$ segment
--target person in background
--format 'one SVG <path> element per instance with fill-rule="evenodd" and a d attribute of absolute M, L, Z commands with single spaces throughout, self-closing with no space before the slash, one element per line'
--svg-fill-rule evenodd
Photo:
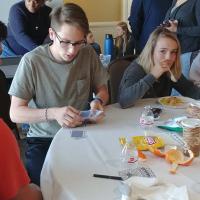
<path fill-rule="evenodd" d="M 178 91 L 184 96 L 187 96 L 196 99 L 200 99 L 200 88 L 196 87 L 192 82 L 188 80 L 181 74 L 180 55 L 180 45 L 178 40 L 175 34 L 165 28 L 159 27 L 153 31 L 148 40 L 142 52 L 136 60 L 132 62 L 125 72 L 122 79 L 119 90 L 119 102 L 122 108 L 126 108 L 134 105 L 137 100 L 143 98 L 154 98 L 166 96 L 170 95 L 172 88 L 174 88 Z"/>
<path fill-rule="evenodd" d="M 23 55 L 28 52 L 32 50 L 38 46 L 44 43 L 45 40 L 48 36 L 48 30 L 50 26 L 50 20 L 49 15 L 52 9 L 44 4 L 46 0 L 24 0 L 15 4 L 11 7 L 9 12 L 8 27 L 8 34 L 6 39 L 3 43 L 3 51 L 1 57 L 7 57 L 12 56 Z"/>
<path fill-rule="evenodd" d="M 200 1 L 198 0 L 174 0 L 172 5 L 169 9 L 166 14 L 165 19 L 169 21 L 169 26 L 165 27 L 169 30 L 177 34 L 181 47 L 181 53 L 192 52 L 200 49 L 200 16 L 199 12 L 200 8 Z"/>
<path fill-rule="evenodd" d="M 196 51 L 200 49 L 200 1 L 198 0 L 174 0 L 172 5 L 169 9 L 166 14 L 165 19 L 169 24 L 166 28 L 171 31 L 177 34 L 181 47 L 181 57 L 182 71 L 185 77 L 189 79 L 190 60 L 192 52 Z"/>
<path fill-rule="evenodd" d="M 30 180 L 26 171 L 20 158 L 20 152 L 15 138 L 12 132 L 1 118 L 0 116 L 0 161 L 0 180 L 1 178 L 0 185 L 0 199 L 3 200 L 10 200 L 8 199 L 17 200 L 42 200 L 42 197 L 40 189 L 35 185 L 33 184 L 29 184 Z M 0 55 L 1 53 L 1 44 L 2 40 L 6 37 L 7 31 L 5 24 L 0 21 Z M 1 112 L 0 115 L 1 117 Z"/>
<path fill-rule="evenodd" d="M 11 129 L 14 129 L 14 123 L 12 123 L 9 116 L 10 102 L 10 96 L 8 94 L 8 89 L 7 91 L 8 85 L 6 81 L 6 77 L 3 71 L 0 68 L 0 97 L 1 101 L 0 106 L 0 118 L 4 118 L 3 119 L 6 123 Z M 7 29 L 6 25 L 2 22 L 0 20 L 0 56 L 2 52 L 2 41 L 6 38 L 7 34 Z M 1 57 L 0 59 L 0 65 L 2 64 Z"/>
<path fill-rule="evenodd" d="M 15 122 L 22 123 L 29 122 L 30 128 L 27 137 L 26 164 L 29 175 L 33 183 L 40 184 L 40 172 L 49 147 L 54 136 L 61 127 L 67 127 L 71 128 L 79 126 L 83 124 L 83 119 L 80 114 L 80 110 L 85 110 L 89 107 L 93 110 L 103 110 L 103 106 L 107 103 L 109 97 L 107 88 L 108 74 L 101 64 L 100 60 L 91 46 L 86 44 L 86 36 L 89 30 L 89 24 L 85 12 L 78 5 L 71 3 L 67 3 L 62 6 L 55 8 L 51 14 L 51 27 L 48 32 L 53 43 L 40 46 L 23 56 L 17 70 L 10 88 L 9 93 L 12 97 L 10 112 L 11 119 Z M 95 98 L 89 101 L 94 92 Z"/>
<path fill-rule="evenodd" d="M 134 47 L 130 46 L 131 40 L 131 34 L 129 30 L 126 22 L 119 22 L 116 27 L 116 36 L 114 42 L 114 57 L 116 58 L 121 57 L 126 55 L 130 55 L 134 53 Z"/>
<path fill-rule="evenodd" d="M 195 58 L 194 59 L 191 65 L 190 71 L 189 74 L 189 79 L 194 82 L 194 84 L 198 86 L 199 88 L 200 86 L 200 50 L 199 52 Z"/>
<path fill-rule="evenodd" d="M 2 22 L 0 20 L 0 56 L 2 52 L 2 41 L 5 40 L 5 39 L 7 35 L 7 29 L 6 25 Z M 1 63 L 1 58 L 0 60 L 0 65 Z"/>
<path fill-rule="evenodd" d="M 99 44 L 95 42 L 95 39 L 93 33 L 91 31 L 90 29 L 86 37 L 87 44 L 88 43 L 89 44 L 93 47 L 99 57 L 100 53 L 101 55 L 101 48 Z"/>
<path fill-rule="evenodd" d="M 162 23 L 165 17 L 166 13 L 168 9 L 171 5 L 172 4 L 172 0 L 143 0 L 133 0 L 131 7 L 131 10 L 130 15 L 128 19 L 130 24 L 133 36 L 136 42 L 136 54 L 140 54 L 140 53 L 144 47 L 147 41 L 149 36 L 154 29 Z"/>

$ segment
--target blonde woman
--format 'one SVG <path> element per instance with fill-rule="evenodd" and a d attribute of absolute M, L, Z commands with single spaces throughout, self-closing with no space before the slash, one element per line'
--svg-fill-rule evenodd
<path fill-rule="evenodd" d="M 126 22 L 119 22 L 116 27 L 116 37 L 114 41 L 115 45 L 115 51 L 114 55 L 115 57 L 119 57 L 124 56 L 128 54 L 133 54 L 129 51 L 132 51 L 133 53 L 134 48 L 130 49 L 131 48 L 130 46 L 131 38 L 131 34 L 129 30 Z"/>
<path fill-rule="evenodd" d="M 159 27 L 151 34 L 149 39 L 138 59 L 132 62 L 125 72 L 122 79 L 120 86 L 119 98 L 119 102 L 122 108 L 126 108 L 134 105 L 137 100 L 143 98 L 149 98 L 156 97 L 169 96 L 173 87 L 183 95 L 196 99 L 200 99 L 200 88 L 196 87 L 193 83 L 188 80 L 181 74 L 180 59 L 180 45 L 177 38 L 175 34 L 168 30 L 164 28 Z"/>

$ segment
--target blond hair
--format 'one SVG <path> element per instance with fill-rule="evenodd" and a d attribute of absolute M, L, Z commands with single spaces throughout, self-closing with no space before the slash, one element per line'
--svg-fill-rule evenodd
<path fill-rule="evenodd" d="M 179 79 L 181 75 L 180 53 L 181 52 L 180 45 L 180 44 L 176 35 L 172 32 L 162 27 L 158 27 L 152 32 L 143 50 L 137 60 L 138 64 L 139 64 L 142 66 L 146 73 L 149 73 L 152 67 L 154 67 L 154 63 L 153 56 L 154 52 L 158 39 L 163 38 L 169 38 L 176 42 L 177 44 L 177 54 L 176 59 L 174 63 L 171 68 L 171 70 L 174 75 L 176 79 Z"/>

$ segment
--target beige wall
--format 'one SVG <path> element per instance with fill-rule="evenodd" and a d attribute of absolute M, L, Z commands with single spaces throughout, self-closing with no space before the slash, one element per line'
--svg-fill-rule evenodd
<path fill-rule="evenodd" d="M 115 29 L 117 22 L 122 21 L 120 20 L 126 21 L 127 19 L 128 13 L 130 9 L 128 6 L 130 1 L 131 2 L 133 1 L 131 0 L 62 0 L 65 2 L 72 2 L 77 4 L 81 6 L 85 11 L 89 20 L 90 26 L 90 28 L 94 35 L 97 42 L 99 43 L 103 50 L 104 42 L 103 44 L 104 38 L 106 33 L 109 33 L 115 35 Z"/>
<path fill-rule="evenodd" d="M 76 3 L 82 7 L 85 11 L 89 20 L 89 22 L 101 22 L 116 21 L 120 21 L 122 16 L 122 1 L 120 0 L 79 0 L 64 0 L 64 2 L 71 2 Z"/>

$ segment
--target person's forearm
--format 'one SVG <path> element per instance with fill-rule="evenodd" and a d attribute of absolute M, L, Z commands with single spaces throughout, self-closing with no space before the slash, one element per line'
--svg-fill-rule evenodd
<path fill-rule="evenodd" d="M 118 98 L 119 103 L 122 108 L 127 108 L 133 106 L 137 100 L 143 98 L 143 97 L 153 84 L 155 82 L 155 78 L 152 75 L 148 74 L 137 82 L 130 84 L 128 80 L 127 79 L 125 84 L 124 82 L 120 87 L 119 96 L 119 100 Z M 129 81 L 132 82 L 132 80 Z"/>
<path fill-rule="evenodd" d="M 17 194 L 13 199 L 14 200 L 28 200 L 26 199 L 31 200 L 43 200 L 42 194 L 40 189 L 37 185 L 33 184 L 28 184 L 30 185 L 26 185 L 20 188 Z"/>
<path fill-rule="evenodd" d="M 10 112 L 10 116 L 12 121 L 18 123 L 26 123 L 24 122 L 30 123 L 34 123 L 46 121 L 50 120 L 54 120 L 55 118 L 54 114 L 56 113 L 56 108 L 52 108 L 38 109 L 30 108 L 26 106 L 20 106 L 16 108 L 11 108 Z"/>
<path fill-rule="evenodd" d="M 200 88 L 194 85 L 195 84 L 187 79 L 182 75 L 178 81 L 177 83 L 172 83 L 174 84 L 173 86 L 178 92 L 184 96 L 185 96 L 195 99 L 200 99 Z"/>
<path fill-rule="evenodd" d="M 97 90 L 96 98 L 97 97 L 98 97 L 103 101 L 103 105 L 106 105 L 109 99 L 109 97 L 108 90 L 106 86 L 103 86 Z"/>
<path fill-rule="evenodd" d="M 137 100 L 142 98 L 149 89 L 149 85 L 148 85 L 142 80 L 140 81 L 137 82 L 139 83 L 136 83 L 126 88 L 127 87 L 121 88 L 121 89 L 119 93 L 119 103 L 122 108 L 127 108 L 133 106 Z"/>

